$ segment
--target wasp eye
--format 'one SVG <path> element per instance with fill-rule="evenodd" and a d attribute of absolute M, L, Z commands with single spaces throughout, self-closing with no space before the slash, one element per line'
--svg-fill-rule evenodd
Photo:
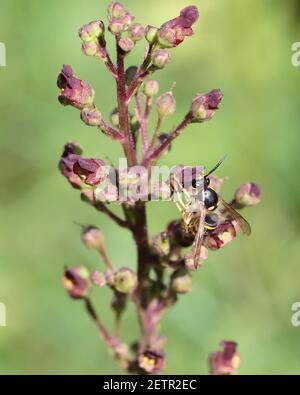
<path fill-rule="evenodd" d="M 204 178 L 205 187 L 208 187 L 210 184 L 210 179 L 207 177 Z"/>

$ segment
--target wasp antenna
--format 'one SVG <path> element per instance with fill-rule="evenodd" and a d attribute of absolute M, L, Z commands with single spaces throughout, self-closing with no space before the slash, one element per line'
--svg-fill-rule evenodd
<path fill-rule="evenodd" d="M 226 160 L 227 156 L 227 154 L 225 154 L 218 162 L 205 176 L 206 177 L 208 176 L 212 173 L 219 167 L 220 167 L 222 163 Z"/>

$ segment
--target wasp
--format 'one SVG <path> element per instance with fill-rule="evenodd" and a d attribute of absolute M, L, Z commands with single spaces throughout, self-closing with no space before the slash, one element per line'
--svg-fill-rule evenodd
<path fill-rule="evenodd" d="M 214 190 L 210 185 L 210 175 L 217 170 L 220 165 L 222 164 L 226 157 L 224 157 L 206 174 L 199 175 L 193 179 L 191 185 L 186 189 L 173 173 L 170 179 L 170 183 L 176 204 L 182 215 L 182 223 L 183 229 L 186 234 L 194 239 L 192 247 L 192 257 L 196 269 L 199 265 L 201 249 L 204 237 L 224 223 L 234 221 L 245 235 L 250 235 L 251 229 L 249 223 Z"/>

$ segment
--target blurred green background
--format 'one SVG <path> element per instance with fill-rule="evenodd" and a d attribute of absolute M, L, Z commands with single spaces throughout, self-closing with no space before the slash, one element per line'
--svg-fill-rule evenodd
<path fill-rule="evenodd" d="M 299 95 L 300 69 L 291 65 L 291 44 L 300 40 L 299 11 L 298 1 L 260 0 L 202 0 L 193 3 L 199 7 L 201 15 L 193 36 L 172 52 L 173 62 L 157 76 L 163 93 L 176 81 L 177 114 L 165 123 L 165 131 L 177 124 L 188 109 L 194 94 L 219 87 L 225 93 L 222 105 L 214 120 L 202 125 L 193 124 L 173 146 L 172 152 L 160 162 L 170 165 L 181 163 L 213 165 L 225 152 L 230 156 L 217 175 L 230 177 L 223 190 L 224 199 L 230 199 L 235 188 L 244 181 L 256 181 L 263 188 L 263 201 L 257 208 L 244 210 L 244 214 L 252 225 L 253 233 L 250 238 L 240 238 L 217 253 L 213 253 L 197 273 L 193 293 L 183 297 L 163 321 L 162 331 L 169 336 L 167 373 L 206 373 L 208 353 L 217 349 L 221 339 L 237 340 L 241 356 L 241 373 L 300 373 L 300 329 L 291 325 L 291 304 L 300 300 L 300 251 L 299 126 Z M 57 100 L 56 78 L 63 63 L 71 64 L 76 75 L 92 84 L 96 90 L 98 106 L 106 118 L 115 104 L 114 83 L 100 62 L 82 55 L 77 31 L 80 26 L 94 19 L 106 17 L 107 0 L 76 1 L 4 0 L 1 4 L 0 39 L 7 47 L 7 67 L 0 67 L 1 158 L 0 229 L 0 301 L 7 305 L 7 327 L 0 329 L 0 373 L 121 373 L 116 363 L 109 357 L 81 303 L 70 301 L 61 285 L 63 265 L 83 264 L 92 269 L 103 267 L 96 253 L 86 250 L 79 240 L 79 229 L 72 221 L 99 225 L 105 232 L 108 252 L 117 266 L 135 266 L 135 250 L 130 235 L 80 201 L 78 192 L 71 188 L 56 168 L 64 143 L 70 140 L 81 141 L 86 156 L 116 159 L 122 152 L 117 145 L 81 122 L 77 110 L 60 106 Z M 137 21 L 158 26 L 178 13 L 189 1 L 154 0 L 147 2 L 125 0 L 124 4 L 135 14 Z M 150 203 L 148 207 L 151 234 L 162 230 L 168 221 L 179 215 L 173 203 Z M 96 289 L 93 296 L 99 311 L 111 328 L 110 292 Z M 130 308 L 125 318 L 125 339 L 133 339 L 138 332 L 134 309 Z M 139 43 L 136 51 L 128 60 L 128 65 L 136 64 L 142 55 L 144 44 Z"/>

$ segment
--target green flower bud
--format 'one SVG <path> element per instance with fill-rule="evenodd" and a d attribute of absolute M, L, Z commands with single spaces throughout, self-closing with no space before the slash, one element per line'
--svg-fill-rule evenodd
<path fill-rule="evenodd" d="M 114 35 L 118 35 L 122 33 L 123 32 L 125 27 L 123 21 L 118 19 L 112 19 L 109 23 L 109 24 L 108 28 L 110 32 Z"/>
<path fill-rule="evenodd" d="M 156 103 L 158 114 L 163 117 L 166 116 L 170 115 L 174 113 L 176 108 L 176 102 L 172 92 L 171 91 L 165 93 L 158 98 Z"/>
<path fill-rule="evenodd" d="M 137 276 L 135 272 L 128 268 L 120 268 L 114 275 L 114 284 L 117 290 L 118 291 L 126 294 L 131 293 L 136 289 L 137 283 Z"/>
<path fill-rule="evenodd" d="M 99 38 L 99 37 L 103 35 L 104 31 L 104 25 L 102 21 L 92 21 L 79 29 L 79 36 L 82 40 L 85 43 L 93 41 L 96 42 Z"/>
<path fill-rule="evenodd" d="M 152 53 L 152 61 L 153 65 L 160 69 L 165 67 L 171 60 L 171 56 L 167 50 L 163 49 L 158 49 Z"/>
<path fill-rule="evenodd" d="M 97 57 L 97 58 L 101 57 L 101 53 L 100 52 L 98 43 L 93 41 L 89 41 L 91 42 L 84 42 L 82 45 L 82 51 L 86 56 L 90 56 Z"/>
<path fill-rule="evenodd" d="M 140 24 L 139 23 L 135 23 L 131 25 L 130 26 L 128 29 L 128 36 L 134 41 L 138 41 L 142 39 L 145 35 L 145 31 L 144 27 Z"/>
<path fill-rule="evenodd" d="M 121 18 L 123 15 L 125 11 L 123 4 L 122 4 L 119 2 L 112 2 L 108 7 L 108 17 L 109 19 L 114 18 Z"/>
<path fill-rule="evenodd" d="M 145 95 L 151 97 L 157 94 L 159 90 L 159 84 L 157 81 L 153 80 L 149 80 L 144 83 L 143 91 Z"/>
<path fill-rule="evenodd" d="M 82 121 L 87 125 L 90 126 L 100 126 L 101 122 L 101 113 L 96 109 L 98 108 L 84 108 L 81 112 L 80 116 L 81 116 Z"/>
<path fill-rule="evenodd" d="M 126 85 L 130 85 L 130 84 L 136 75 L 138 68 L 137 66 L 129 66 L 131 67 L 127 68 L 126 73 Z"/>
<path fill-rule="evenodd" d="M 133 49 L 135 44 L 134 41 L 127 37 L 125 38 L 121 38 L 118 42 L 119 47 L 125 52 L 129 52 Z"/>
<path fill-rule="evenodd" d="M 181 269 L 177 271 L 172 275 L 171 284 L 172 289 L 177 293 L 184 294 L 190 292 L 192 289 L 193 282 L 192 277 L 188 271 L 184 269 Z"/>
<path fill-rule="evenodd" d="M 157 34 L 159 29 L 153 26 L 148 25 L 145 30 L 145 36 L 150 45 L 157 41 Z"/>
<path fill-rule="evenodd" d="M 119 113 L 117 108 L 115 109 L 114 109 L 110 115 L 110 120 L 113 125 L 117 127 L 119 126 Z"/>

